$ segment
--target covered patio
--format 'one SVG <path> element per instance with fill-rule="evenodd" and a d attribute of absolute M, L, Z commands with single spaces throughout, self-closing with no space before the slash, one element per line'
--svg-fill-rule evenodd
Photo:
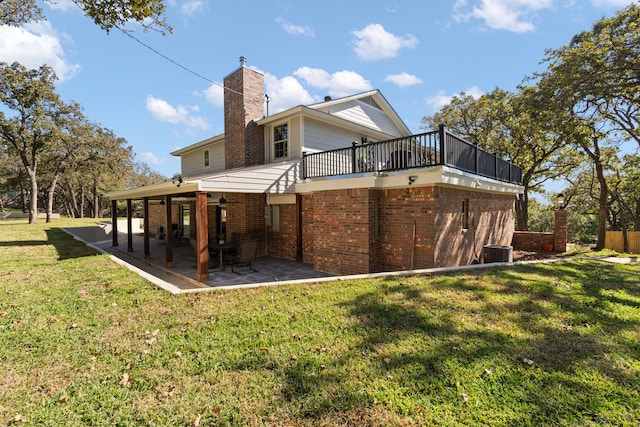
<path fill-rule="evenodd" d="M 165 263 L 165 246 L 155 239 L 149 242 L 149 254 L 145 255 L 144 249 L 145 241 L 144 236 L 133 232 L 131 241 L 133 250 L 130 251 L 128 246 L 112 246 L 113 239 L 110 224 L 106 224 L 102 227 L 91 227 L 69 228 L 65 230 L 78 239 L 106 253 L 110 254 L 123 262 L 153 277 L 169 283 L 175 289 L 174 293 L 195 292 L 215 288 L 231 288 L 257 286 L 274 283 L 295 282 L 334 277 L 330 274 L 317 271 L 309 264 L 268 256 L 262 256 L 253 261 L 252 266 L 256 271 L 249 272 L 245 269 L 240 271 L 247 274 L 237 274 L 231 271 L 230 266 L 221 271 L 217 266 L 211 266 L 208 280 L 202 281 L 197 280 L 196 256 L 193 250 L 188 244 L 173 247 L 174 256 L 174 266 L 168 269 Z M 118 233 L 118 238 L 125 241 L 128 237 L 128 233 Z"/>

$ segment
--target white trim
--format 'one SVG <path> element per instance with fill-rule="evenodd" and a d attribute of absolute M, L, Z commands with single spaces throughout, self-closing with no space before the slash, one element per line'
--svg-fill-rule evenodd
<path fill-rule="evenodd" d="M 336 177 L 317 178 L 297 183 L 295 187 L 295 193 L 308 193 L 318 191 L 357 188 L 376 188 L 380 189 L 403 188 L 422 186 L 431 186 L 437 184 L 456 187 L 472 191 L 513 194 L 521 194 L 524 190 L 522 186 L 474 175 L 446 166 L 434 166 L 436 167 L 421 168 L 383 173 L 370 172 Z M 416 177 L 409 185 L 409 176 Z"/>

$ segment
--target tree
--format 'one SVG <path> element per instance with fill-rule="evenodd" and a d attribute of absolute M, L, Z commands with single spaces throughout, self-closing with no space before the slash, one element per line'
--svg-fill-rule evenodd
<path fill-rule="evenodd" d="M 133 170 L 133 155 L 131 147 L 126 145 L 126 139 L 117 137 L 112 131 L 91 123 L 85 130 L 82 145 L 82 150 L 69 164 L 61 178 L 58 190 L 59 196 L 66 207 L 69 216 L 84 217 L 86 212 L 85 201 L 89 204 L 90 215 L 97 218 L 101 215 L 102 194 L 107 191 L 124 186 Z"/>
<path fill-rule="evenodd" d="M 37 220 L 38 184 L 37 173 L 41 156 L 51 141 L 56 130 L 54 119 L 64 105 L 54 91 L 53 81 L 57 78 L 51 67 L 43 66 L 36 70 L 28 70 L 17 62 L 10 66 L 0 62 L 0 101 L 15 114 L 11 117 L 6 117 L 4 112 L 0 111 L 0 142 L 8 147 L 9 154 L 18 157 L 30 182 L 30 195 L 29 222 L 34 224 Z"/>
<path fill-rule="evenodd" d="M 495 152 L 502 157 L 508 157 L 515 164 L 523 168 L 522 184 L 524 188 L 523 194 L 516 196 L 516 212 L 517 226 L 519 230 L 528 230 L 528 208 L 531 192 L 542 192 L 542 187 L 545 182 L 562 175 L 570 168 L 581 161 L 575 154 L 568 149 L 562 136 L 551 128 L 552 117 L 536 95 L 534 87 L 523 87 L 519 93 L 513 94 L 499 88 L 476 99 L 464 93 L 453 98 L 451 102 L 433 116 L 423 117 L 423 126 L 432 128 L 441 123 L 446 125 L 451 131 L 472 142 L 477 142 L 481 148 L 491 152 Z"/>
<path fill-rule="evenodd" d="M 156 30 L 164 34 L 173 30 L 167 24 L 164 16 L 165 8 L 162 0 L 72 0 L 78 7 L 102 29 L 108 32 L 115 27 L 117 28 L 123 26 L 130 21 L 135 21 L 141 24 L 146 29 Z M 0 0 L 0 25 L 9 25 L 18 26 L 24 23 L 44 19 L 42 9 L 38 7 L 36 0 Z M 53 3 L 56 0 L 44 0 Z"/>
<path fill-rule="evenodd" d="M 590 31 L 586 31 L 574 36 L 570 44 L 554 50 L 548 50 L 544 62 L 548 63 L 548 70 L 540 75 L 544 78 L 553 75 L 555 80 L 554 95 L 564 106 L 583 118 L 595 118 L 606 121 L 611 130 L 624 133 L 640 145 L 640 6 L 635 3 L 618 12 L 613 18 L 604 18 L 597 22 Z"/>

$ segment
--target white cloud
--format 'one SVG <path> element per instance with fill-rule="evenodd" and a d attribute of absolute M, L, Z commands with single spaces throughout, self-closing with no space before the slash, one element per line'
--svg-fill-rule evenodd
<path fill-rule="evenodd" d="M 222 85 L 213 83 L 210 87 L 206 89 L 201 93 L 205 98 L 208 102 L 218 107 L 224 107 L 224 90 Z"/>
<path fill-rule="evenodd" d="M 28 23 L 22 28 L 6 26 L 0 26 L 0 61 L 6 62 L 10 64 L 16 61 L 29 68 L 34 69 L 46 64 L 52 67 L 61 81 L 71 78 L 80 70 L 79 64 L 70 64 L 65 57 L 65 53 L 60 41 L 60 37 L 48 21 Z"/>
<path fill-rule="evenodd" d="M 291 76 L 287 76 L 280 79 L 271 74 L 265 72 L 265 80 L 266 92 L 269 96 L 269 113 L 270 115 L 298 105 L 308 105 L 317 101 L 303 87 L 298 80 Z"/>
<path fill-rule="evenodd" d="M 397 36 L 386 31 L 382 25 L 378 24 L 370 24 L 361 30 L 351 32 L 355 39 L 354 42 L 355 46 L 354 49 L 356 54 L 361 60 L 372 61 L 389 58 L 397 56 L 400 49 L 405 48 L 413 48 L 419 43 L 418 39 L 412 35 L 408 34 L 403 37 Z"/>
<path fill-rule="evenodd" d="M 276 18 L 275 21 L 277 23 L 284 29 L 287 34 L 294 35 L 301 35 L 311 37 L 315 37 L 315 33 L 310 27 L 306 26 L 301 26 L 290 23 L 281 18 Z"/>
<path fill-rule="evenodd" d="M 166 163 L 166 158 L 161 158 L 157 156 L 152 152 L 143 152 L 138 154 L 138 155 L 142 161 L 150 165 L 157 166 Z"/>
<path fill-rule="evenodd" d="M 372 86 L 368 81 L 358 74 L 352 71 L 340 71 L 330 74 L 326 71 L 321 69 L 307 67 L 303 67 L 293 72 L 295 76 L 304 80 L 307 84 L 320 89 L 326 89 L 331 97 L 341 97 L 351 95 L 360 92 L 371 90 Z"/>
<path fill-rule="evenodd" d="M 51 0 L 53 1 L 49 1 L 45 2 L 46 5 L 51 8 L 55 10 L 59 10 L 64 11 L 68 10 L 72 8 L 77 8 L 76 4 L 71 0 Z"/>
<path fill-rule="evenodd" d="M 421 84 L 422 80 L 416 76 L 403 72 L 401 73 L 387 76 L 384 80 L 386 82 L 390 82 L 396 85 L 402 87 L 406 87 Z"/>
<path fill-rule="evenodd" d="M 204 10 L 204 2 L 201 0 L 189 0 L 181 4 L 180 9 L 181 14 L 189 16 L 193 16 L 197 13 Z"/>
<path fill-rule="evenodd" d="M 431 106 L 434 111 L 438 111 L 439 110 L 450 103 L 454 96 L 462 96 L 467 95 L 472 96 L 475 100 L 484 95 L 484 92 L 479 88 L 474 86 L 461 93 L 458 95 L 446 95 L 444 91 L 440 91 L 435 95 L 428 97 L 426 101 L 429 106 Z"/>
<path fill-rule="evenodd" d="M 196 106 L 188 107 L 181 105 L 174 107 L 164 100 L 149 95 L 146 100 L 146 109 L 158 120 L 174 124 L 183 124 L 192 128 L 197 128 L 205 130 L 210 127 L 206 119 L 191 114 L 196 113 L 200 110 Z"/>
<path fill-rule="evenodd" d="M 468 0 L 457 0 L 454 6 L 454 19 L 458 22 L 468 22 L 474 19 L 479 19 L 483 21 L 486 26 L 493 29 L 510 31 L 518 33 L 528 32 L 535 30 L 535 26 L 532 22 L 532 18 L 535 13 L 540 10 L 552 7 L 554 0 L 486 0 L 474 1 L 475 6 L 468 6 Z"/>
<path fill-rule="evenodd" d="M 596 7 L 610 7 L 623 8 L 627 6 L 637 2 L 637 0 L 592 0 L 592 4 Z"/>

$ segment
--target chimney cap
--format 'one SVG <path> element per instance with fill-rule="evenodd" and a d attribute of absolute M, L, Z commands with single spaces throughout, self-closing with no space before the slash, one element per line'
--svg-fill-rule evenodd
<path fill-rule="evenodd" d="M 242 67 L 246 66 L 247 60 L 248 59 L 244 56 L 240 56 L 239 59 L 240 64 Z"/>

